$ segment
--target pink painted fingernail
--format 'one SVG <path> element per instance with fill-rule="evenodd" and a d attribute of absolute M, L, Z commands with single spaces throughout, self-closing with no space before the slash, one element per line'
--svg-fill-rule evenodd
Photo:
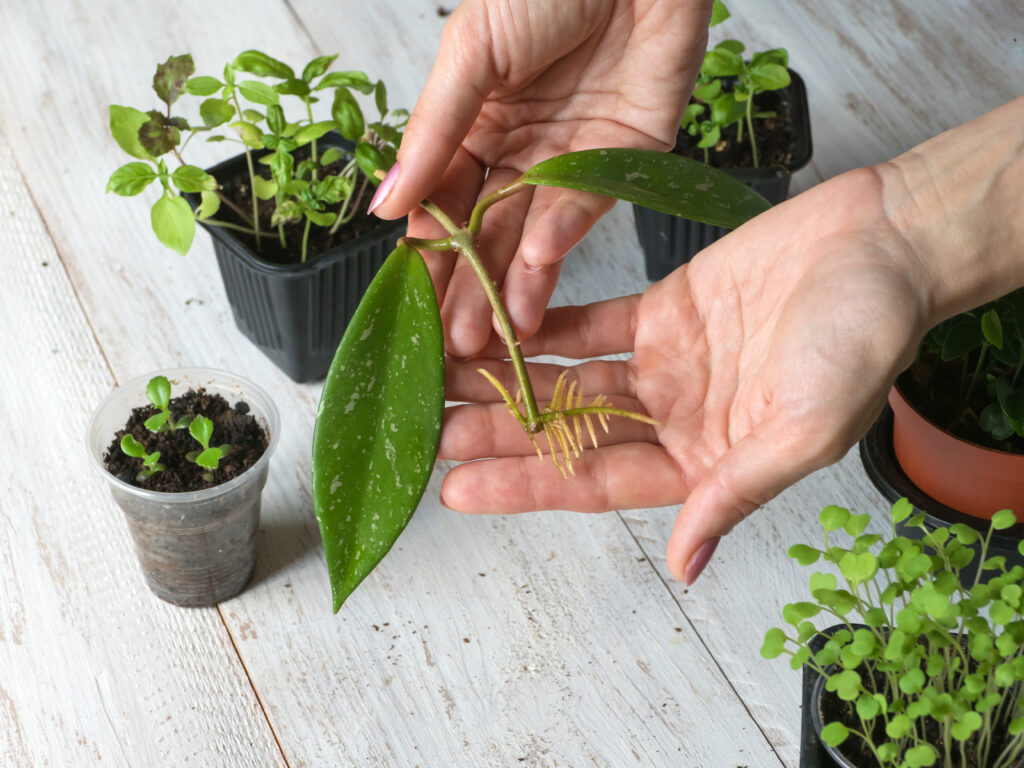
<path fill-rule="evenodd" d="M 368 214 L 372 213 L 386 198 L 390 192 L 398 178 L 400 171 L 400 166 L 397 161 L 388 172 L 378 187 L 371 201 L 367 210 Z"/>
<path fill-rule="evenodd" d="M 720 541 L 720 537 L 716 537 L 703 542 L 691 557 L 684 571 L 684 580 L 688 586 L 692 586 L 711 559 Z"/>

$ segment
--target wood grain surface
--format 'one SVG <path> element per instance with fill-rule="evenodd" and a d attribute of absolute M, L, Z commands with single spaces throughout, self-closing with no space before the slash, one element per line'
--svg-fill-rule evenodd
<path fill-rule="evenodd" d="M 127 159 L 108 135 L 107 104 L 150 107 L 153 65 L 173 54 L 192 52 L 200 72 L 215 72 L 241 49 L 258 47 L 298 67 L 317 54 L 341 52 L 336 69 L 360 68 L 388 82 L 391 105 L 412 107 L 429 71 L 449 6 L 426 0 L 367 3 L 276 0 L 142 4 L 119 0 L 0 1 L 0 325 L 7 339 L 0 347 L 0 532 L 0 766 L 628 766 L 798 766 L 799 674 L 757 655 L 764 631 L 805 587 L 805 576 L 783 553 L 790 542 L 808 540 L 821 505 L 838 502 L 865 512 L 884 507 L 853 454 L 774 499 L 727 538 L 697 586 L 688 590 L 668 576 L 663 554 L 676 508 L 583 515 L 555 512 L 504 518 L 460 516 L 439 504 L 440 464 L 419 511 L 389 556 L 334 616 L 310 494 L 310 443 L 320 384 L 297 385 L 274 367 L 235 328 L 205 234 L 184 258 L 160 247 L 149 229 L 150 192 L 132 201 L 103 194 L 108 174 Z M 273 394 L 284 421 L 265 494 L 257 574 L 246 592 L 214 609 L 181 610 L 151 597 L 140 576 L 123 519 L 81 446 L 90 412 L 117 382 L 175 364 L 220 367 L 253 379 Z M 1024 15 L 1017 0 L 901 0 L 868 8 L 835 0 L 731 1 L 734 17 L 711 37 L 740 37 L 755 49 L 784 45 L 809 87 L 815 158 L 794 180 L 794 193 L 850 168 L 882 161 L 1017 95 L 1024 80 Z M 581 303 L 646 288 L 629 208 L 620 204 L 567 258 L 554 304 Z M 204 166 L 222 158 L 214 145 L 189 145 L 189 161 Z"/>

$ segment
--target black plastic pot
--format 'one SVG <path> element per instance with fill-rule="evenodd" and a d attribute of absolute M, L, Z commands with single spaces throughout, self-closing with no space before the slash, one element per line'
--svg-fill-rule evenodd
<path fill-rule="evenodd" d="M 836 764 L 829 755 L 825 746 L 820 740 L 812 712 L 817 711 L 817 700 L 815 694 L 815 686 L 823 677 L 815 670 L 805 663 L 802 673 L 802 687 L 800 757 L 799 768 L 838 768 Z M 809 642 L 812 653 L 816 654 L 825 644 L 826 638 L 820 635 L 812 638 Z M 846 625 L 836 625 L 823 630 L 823 634 L 828 636 Z"/>
<path fill-rule="evenodd" d="M 925 524 L 929 531 L 961 523 L 969 526 L 984 536 L 988 532 L 989 522 L 960 512 L 936 501 L 924 493 L 908 479 L 898 464 L 893 447 L 893 415 L 888 405 L 859 444 L 860 458 L 870 480 L 891 503 L 905 496 L 917 510 L 925 513 Z M 1024 564 L 1024 558 L 1018 550 L 1018 544 L 1024 537 L 1024 522 L 1005 530 L 993 532 L 987 557 L 1002 556 L 1006 558 L 1007 568 Z M 967 584 L 973 584 L 979 562 L 980 545 L 973 545 L 976 555 L 971 565 L 961 571 L 961 580 Z M 897 533 L 908 538 L 919 539 L 924 535 L 920 529 L 897 524 Z M 998 572 L 993 571 L 989 575 L 995 576 Z"/>
<path fill-rule="evenodd" d="M 211 235 L 226 292 L 238 329 L 293 380 L 303 382 L 322 378 L 328 370 L 345 329 L 370 282 L 406 227 L 405 219 L 388 222 L 356 239 L 338 245 L 303 264 L 280 265 L 262 260 L 229 229 L 204 225 Z M 206 170 L 224 185 L 247 174 L 246 158 L 244 153 Z M 351 152 L 354 146 L 336 134 L 328 134 L 317 141 L 320 146 L 334 146 Z M 198 196 L 186 195 L 194 206 L 199 204 Z"/>
<path fill-rule="evenodd" d="M 634 205 L 633 208 L 639 242 L 644 253 L 647 278 L 651 281 L 660 280 L 683 264 L 689 262 L 695 254 L 728 233 L 728 229 L 700 223 Z M 792 160 L 788 168 L 726 168 L 722 170 L 751 187 L 774 205 L 787 199 L 792 173 L 806 165 L 812 154 L 811 130 L 806 91 L 803 81 L 797 73 L 790 69 L 791 83 L 787 88 L 793 125 L 794 141 L 791 147 Z"/>

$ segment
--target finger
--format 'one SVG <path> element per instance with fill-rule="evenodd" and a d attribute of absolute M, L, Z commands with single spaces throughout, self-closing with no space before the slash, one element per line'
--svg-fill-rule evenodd
<path fill-rule="evenodd" d="M 451 407 L 446 410 L 438 457 L 445 460 L 468 461 L 482 458 L 514 456 L 536 456 L 538 447 L 543 455 L 552 453 L 551 443 L 544 433 L 535 434 L 533 442 L 504 403 L 485 405 L 460 405 Z M 624 443 L 657 443 L 657 436 L 653 426 L 624 417 L 611 417 L 606 421 L 609 431 L 605 432 L 596 416 L 589 416 L 593 435 L 581 418 L 578 431 L 574 422 L 571 426 L 578 450 L 584 451 Z M 612 398 L 609 404 L 617 408 L 643 413 L 642 406 L 635 400 L 620 397 Z"/>
<path fill-rule="evenodd" d="M 548 354 L 577 359 L 630 352 L 633 348 L 636 330 L 637 314 L 641 296 L 637 294 L 580 306 L 569 306 L 549 309 L 537 334 L 522 342 L 523 355 L 532 356 Z M 492 337 L 480 354 L 485 357 L 501 358 L 507 356 L 506 348 L 500 340 Z"/>
<path fill-rule="evenodd" d="M 548 199 L 535 221 L 530 221 L 524 233 L 521 251 L 523 262 L 527 267 L 538 268 L 559 262 L 571 248 L 578 244 L 599 218 L 612 208 L 615 202 L 614 198 L 573 190 L 558 190 L 556 195 L 545 195 Z M 550 193 L 556 190 L 543 190 Z"/>
<path fill-rule="evenodd" d="M 518 253 L 507 270 L 503 286 L 502 295 L 511 322 L 520 340 L 525 340 L 536 334 L 543 321 L 546 309 L 556 286 L 561 266 L 560 262 L 543 267 L 526 269 Z M 500 335 L 500 328 L 495 319 L 494 330 Z"/>
<path fill-rule="evenodd" d="M 487 343 L 491 333 L 493 310 L 481 284 L 479 277 L 467 259 L 463 257 L 457 261 L 448 284 L 448 292 L 441 312 L 446 334 L 446 345 L 449 352 L 458 357 L 467 357 L 477 354 Z M 507 199 L 490 209 L 480 235 L 477 250 L 481 261 L 492 279 L 500 287 L 520 239 L 524 219 L 531 200 L 532 190 L 526 190 Z M 504 169 L 491 169 L 481 193 L 487 194 L 513 181 L 520 173 Z"/>
<path fill-rule="evenodd" d="M 484 180 L 484 171 L 469 153 L 460 148 L 455 154 L 436 187 L 430 192 L 432 200 L 457 221 L 467 218 L 478 196 Z M 423 256 L 434 283 L 439 305 L 443 303 L 457 258 L 455 252 L 422 252 Z M 418 206 L 409 213 L 407 233 L 410 237 L 429 239 L 446 238 L 448 234 L 441 224 L 431 215 Z"/>
<path fill-rule="evenodd" d="M 373 212 L 382 218 L 395 219 L 407 213 L 432 191 L 478 116 L 481 106 L 497 81 L 491 46 L 492 35 L 486 24 L 486 14 L 474 13 L 469 9 L 462 13 L 455 11 L 446 23 L 434 65 L 405 129 L 390 189 L 385 189 Z"/>
<path fill-rule="evenodd" d="M 719 539 L 756 509 L 808 474 L 841 458 L 847 446 L 815 436 L 834 434 L 834 425 L 822 424 L 820 430 L 795 427 L 790 414 L 765 423 L 730 447 L 700 479 L 681 508 L 668 544 L 666 556 L 669 570 L 677 580 L 692 584 L 706 565 Z"/>
<path fill-rule="evenodd" d="M 585 451 L 574 463 L 575 475 L 564 478 L 549 458 L 541 460 L 535 456 L 500 458 L 462 464 L 449 471 L 442 484 L 441 499 L 444 505 L 461 512 L 479 514 L 504 514 L 554 509 L 588 512 L 660 506 L 677 503 L 686 496 L 685 480 L 678 465 L 662 447 L 647 443 L 627 443 Z"/>
<path fill-rule="evenodd" d="M 635 380 L 631 361 L 589 361 L 567 369 L 562 365 L 533 363 L 527 366 L 534 393 L 537 398 L 545 401 L 551 398 L 557 379 L 564 371 L 569 370 L 569 381 L 577 381 L 577 391 L 583 391 L 585 400 L 594 395 L 622 395 L 635 398 Z M 480 358 L 466 362 L 449 361 L 446 366 L 446 398 L 450 401 L 479 403 L 502 402 L 502 396 L 488 380 L 478 371 L 482 368 L 495 376 L 514 399 L 520 387 L 511 362 Z"/>

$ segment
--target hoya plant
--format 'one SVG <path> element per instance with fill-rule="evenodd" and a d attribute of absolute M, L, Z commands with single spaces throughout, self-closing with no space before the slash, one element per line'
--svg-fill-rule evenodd
<path fill-rule="evenodd" d="M 840 749 L 860 767 L 1017 768 L 1024 757 L 1024 566 L 1007 567 L 1005 557 L 987 557 L 993 531 L 1009 529 L 1016 521 L 1009 509 L 994 514 L 986 536 L 963 524 L 930 531 L 905 498 L 891 508 L 891 536 L 865 532 L 871 516 L 829 505 L 819 514 L 824 534 L 819 546 L 796 544 L 787 553 L 805 567 L 825 562 L 827 568 L 809 576 L 810 600 L 787 604 L 782 613 L 787 626 L 768 630 L 760 653 L 766 658 L 788 656 L 793 669 L 808 665 L 826 679 L 825 689 L 834 706 L 823 709 L 835 713 L 821 729 L 824 743 Z M 812 620 L 824 616 L 840 624 L 831 634 L 819 632 Z M 974 562 L 977 548 L 980 564 L 972 582 L 962 583 L 962 571 Z M 921 532 L 920 540 L 895 535 L 897 522 Z M 811 646 L 814 638 L 823 638 L 824 644 Z"/>
<path fill-rule="evenodd" d="M 758 167 L 759 162 L 754 120 L 776 117 L 776 111 L 754 109 L 754 99 L 761 93 L 783 89 L 789 85 L 791 80 L 788 68 L 788 51 L 780 48 L 754 53 L 750 59 L 744 59 L 745 45 L 736 39 L 728 39 L 718 43 L 714 48 L 706 52 L 690 104 L 685 108 L 680 128 L 689 135 L 698 139 L 697 147 L 702 149 L 705 163 L 711 162 L 710 150 L 720 144 L 726 130 L 735 126 L 736 142 L 743 142 L 745 132 L 751 151 L 753 167 Z M 718 1 L 714 5 L 710 25 L 715 26 L 729 18 L 729 11 Z"/>
<path fill-rule="evenodd" d="M 269 237 L 278 241 L 282 249 L 296 251 L 299 262 L 308 259 L 310 227 L 324 227 L 333 233 L 353 219 L 368 197 L 368 187 L 377 183 L 374 171 L 392 166 L 409 113 L 388 108 L 386 86 L 359 71 L 329 71 L 337 55 L 314 57 L 298 74 L 289 65 L 256 50 L 245 50 L 224 66 L 220 76 L 197 75 L 191 54 L 172 56 L 158 66 L 152 83 L 160 108 L 145 111 L 126 106 L 110 105 L 110 131 L 121 148 L 135 159 L 112 172 L 106 190 L 124 196 L 135 196 L 157 181 L 162 193 L 151 209 L 152 228 L 160 243 L 184 255 L 193 242 L 196 218 L 211 226 L 231 228 L 253 237 L 257 253 Z M 239 143 L 245 153 L 250 204 L 244 208 L 227 194 L 221 181 L 185 160 L 185 149 L 196 136 L 208 142 Z M 352 152 L 318 146 L 318 141 L 333 130 L 355 145 Z M 377 119 L 367 120 L 355 92 L 372 98 Z M 314 117 L 314 104 L 329 100 L 330 116 L 325 120 Z M 180 193 L 199 195 L 200 203 L 194 208 Z M 189 118 L 175 114 L 183 105 L 192 107 Z M 260 201 L 272 201 L 269 212 L 261 212 Z M 231 219 L 217 216 L 223 207 L 231 210 Z M 168 156 L 177 164 L 172 170 L 167 163 Z"/>
<path fill-rule="evenodd" d="M 1024 454 L 1024 290 L 1019 289 L 997 300 L 950 318 L 931 330 L 922 341 L 917 361 L 900 380 L 913 389 L 913 401 L 938 423 L 956 434 L 972 440 L 976 435 L 987 436 L 999 446 Z"/>
<path fill-rule="evenodd" d="M 420 251 L 456 251 L 473 266 L 498 321 L 518 383 L 514 394 L 483 370 L 543 459 L 546 454 L 564 476 L 570 475 L 586 444 L 596 445 L 598 428 L 607 430 L 607 419 L 619 417 L 651 422 L 647 415 L 614 408 L 603 395 L 585 396 L 576 382 L 562 376 L 549 403 L 537 402 L 517 337 L 495 284 L 481 260 L 477 245 L 485 214 L 493 205 L 534 186 L 555 186 L 599 193 L 717 226 L 733 228 L 768 208 L 768 203 L 749 187 L 702 163 L 672 154 L 618 148 L 584 151 L 558 156 L 535 165 L 513 182 L 478 201 L 465 225 L 460 225 L 430 200 L 421 204 L 443 227 L 449 236 L 435 240 L 403 238 L 381 268 L 358 307 L 339 346 L 323 388 L 313 444 L 313 494 L 331 581 L 335 611 L 392 547 L 420 501 L 436 459 L 444 405 L 444 355 L 441 324 L 435 291 Z"/>

